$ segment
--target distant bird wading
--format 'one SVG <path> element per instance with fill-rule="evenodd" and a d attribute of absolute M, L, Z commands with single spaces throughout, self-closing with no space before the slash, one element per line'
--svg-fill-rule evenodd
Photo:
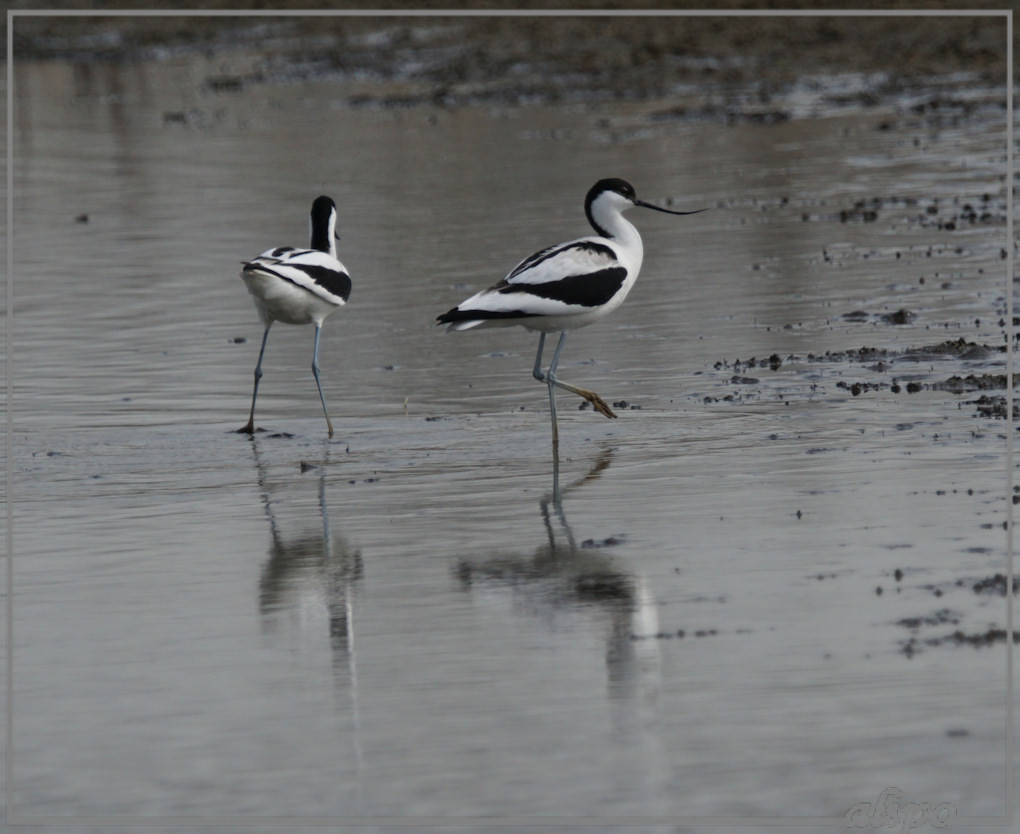
<path fill-rule="evenodd" d="M 352 284 L 347 270 L 337 258 L 337 210 L 334 201 L 326 196 L 320 196 L 313 202 L 310 215 L 311 237 L 310 248 L 280 247 L 266 251 L 250 261 L 243 262 L 242 277 L 265 329 L 254 375 L 254 386 L 249 421 L 238 432 L 253 434 L 255 405 L 262 372 L 261 367 L 269 330 L 275 320 L 294 325 L 315 324 L 312 367 L 330 438 L 334 433 L 323 394 L 319 374 L 318 355 L 320 331 L 324 320 L 347 302 L 351 292 Z"/>

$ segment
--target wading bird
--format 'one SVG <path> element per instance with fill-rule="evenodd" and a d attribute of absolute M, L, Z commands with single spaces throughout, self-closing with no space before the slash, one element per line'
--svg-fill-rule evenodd
<path fill-rule="evenodd" d="M 315 327 L 312 368 L 330 437 L 334 434 L 319 378 L 318 353 L 320 332 L 323 321 L 347 302 L 353 284 L 344 266 L 337 258 L 337 210 L 334 201 L 326 196 L 320 196 L 313 202 L 310 214 L 311 237 L 310 248 L 280 247 L 266 251 L 250 261 L 244 262 L 241 274 L 264 326 L 264 332 L 254 376 L 254 387 L 249 422 L 237 432 L 254 434 L 254 414 L 259 382 L 262 376 L 261 366 L 270 327 L 276 321 L 297 325 L 312 323 Z"/>
<path fill-rule="evenodd" d="M 519 325 L 541 333 L 533 373 L 534 379 L 547 383 L 551 412 L 553 446 L 559 446 L 554 387 L 562 388 L 587 400 L 599 412 L 609 418 L 617 417 L 609 406 L 597 393 L 570 384 L 556 377 L 556 369 L 568 330 L 589 325 L 616 309 L 624 300 L 634 284 L 642 265 L 643 247 L 637 229 L 623 217 L 623 212 L 635 206 L 677 215 L 698 213 L 673 211 L 638 200 L 633 187 L 622 179 L 612 178 L 599 180 L 587 193 L 584 206 L 586 217 L 597 234 L 543 249 L 523 260 L 501 281 L 469 298 L 456 307 L 437 317 L 437 323 L 447 325 L 447 330 L 466 330 L 474 327 Z M 557 331 L 561 334 L 548 369 L 542 372 L 542 355 L 547 333 Z"/>

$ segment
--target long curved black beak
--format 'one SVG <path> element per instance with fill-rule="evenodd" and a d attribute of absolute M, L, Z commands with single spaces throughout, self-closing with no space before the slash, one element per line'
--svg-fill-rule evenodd
<path fill-rule="evenodd" d="M 689 215 L 699 213 L 708 210 L 708 208 L 691 211 L 675 211 L 664 208 L 636 199 L 633 202 L 635 206 L 643 207 L 665 213 L 676 215 Z"/>

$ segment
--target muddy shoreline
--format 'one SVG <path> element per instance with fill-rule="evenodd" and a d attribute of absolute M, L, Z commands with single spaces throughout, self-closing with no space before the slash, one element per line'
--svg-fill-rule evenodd
<path fill-rule="evenodd" d="M 663 112 L 662 118 L 715 118 L 739 112 L 763 121 L 783 121 L 793 114 L 774 100 L 799 88 L 818 91 L 826 104 L 868 106 L 909 90 L 939 88 L 947 97 L 974 87 L 1005 87 L 1004 21 L 998 18 L 919 17 L 907 28 L 899 18 L 828 17 L 813 17 L 373 17 L 80 17 L 17 17 L 13 37 L 18 60 L 61 60 L 81 63 L 162 60 L 195 50 L 220 60 L 221 68 L 205 81 L 211 92 L 230 93 L 261 84 L 337 78 L 356 83 L 361 91 L 348 97 L 349 105 L 381 104 L 388 106 L 556 103 L 626 99 L 661 100 L 691 99 Z M 824 77 L 846 78 L 846 83 L 828 89 Z"/>

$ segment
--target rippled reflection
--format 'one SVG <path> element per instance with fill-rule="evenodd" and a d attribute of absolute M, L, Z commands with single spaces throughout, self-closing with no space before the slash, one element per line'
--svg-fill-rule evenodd
<path fill-rule="evenodd" d="M 279 497 L 284 485 L 271 483 L 268 467 L 260 451 L 258 437 L 251 440 L 259 490 L 271 536 L 268 557 L 262 566 L 258 587 L 258 603 L 264 634 L 277 634 L 290 628 L 296 630 L 301 640 L 315 641 L 328 635 L 336 692 L 342 702 L 337 705 L 339 711 L 348 714 L 353 731 L 354 751 L 359 767 L 362 759 L 359 731 L 360 726 L 355 629 L 355 601 L 364 573 L 361 551 L 336 534 L 331 525 L 326 492 L 326 473 L 329 460 L 329 447 L 326 443 L 324 462 L 316 465 L 301 463 L 302 472 L 317 471 L 317 497 L 321 525 L 309 526 L 307 516 L 298 511 L 284 514 L 285 502 Z M 291 534 L 283 532 L 286 526 L 295 526 L 299 532 Z"/>
<path fill-rule="evenodd" d="M 560 488 L 558 455 L 553 454 L 553 488 L 539 501 L 539 511 L 547 542 L 532 553 L 521 555 L 498 555 L 480 558 L 460 558 L 455 565 L 456 575 L 465 591 L 480 586 L 507 588 L 528 598 L 528 610 L 569 609 L 582 613 L 596 612 L 598 616 L 590 621 L 605 627 L 606 663 L 609 695 L 615 699 L 641 699 L 653 703 L 659 692 L 661 659 L 657 640 L 652 639 L 659 631 L 657 605 L 644 577 L 613 552 L 614 539 L 581 541 L 568 521 L 564 508 L 564 498 L 600 478 L 612 463 L 613 449 L 604 449 L 584 476 Z"/>
<path fill-rule="evenodd" d="M 325 609 L 328 619 L 328 632 L 334 648 L 341 653 L 353 652 L 354 634 L 353 600 L 356 588 L 363 576 L 363 563 L 360 550 L 351 547 L 344 538 L 335 534 L 331 526 L 326 495 L 325 465 L 318 466 L 318 503 L 321 516 L 321 529 L 304 529 L 294 535 L 285 535 L 279 518 L 267 467 L 259 451 L 258 438 L 252 441 L 261 497 L 271 534 L 271 544 L 267 560 L 263 566 L 259 586 L 259 609 L 268 630 L 272 630 L 276 619 L 286 612 L 306 612 Z"/>

